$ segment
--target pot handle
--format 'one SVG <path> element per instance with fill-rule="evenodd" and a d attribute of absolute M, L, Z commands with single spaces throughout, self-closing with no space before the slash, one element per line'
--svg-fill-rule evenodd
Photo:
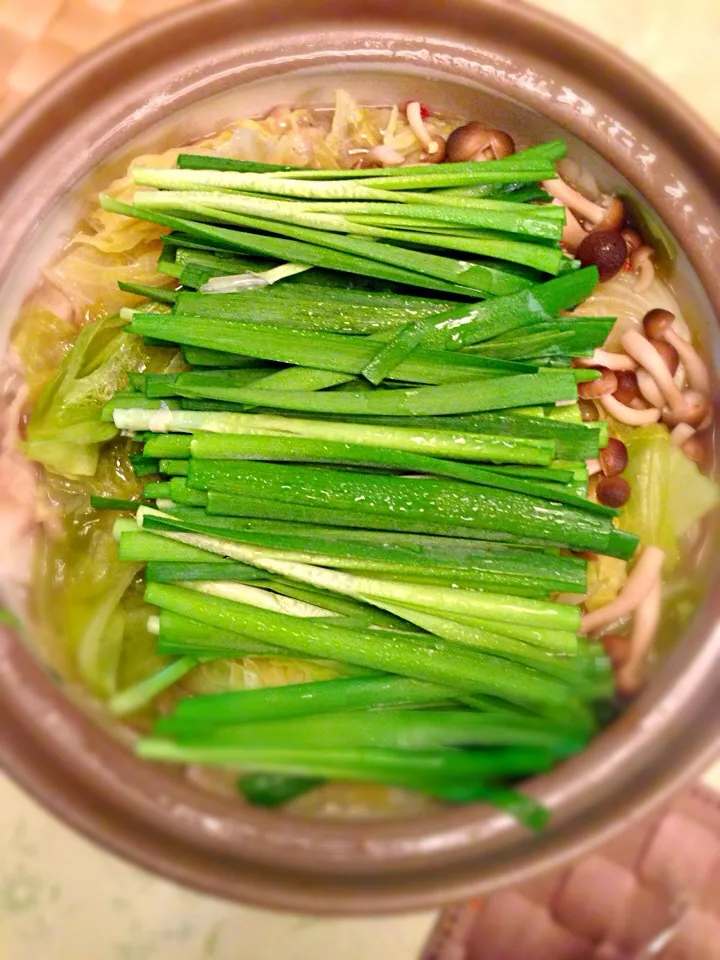
<path fill-rule="evenodd" d="M 530 882 L 443 912 L 423 956 L 423 960 L 646 960 L 660 956 L 675 960 L 720 960 L 720 793 L 707 784 L 697 784 L 670 804 L 662 815 L 625 833 L 569 867 Z"/>

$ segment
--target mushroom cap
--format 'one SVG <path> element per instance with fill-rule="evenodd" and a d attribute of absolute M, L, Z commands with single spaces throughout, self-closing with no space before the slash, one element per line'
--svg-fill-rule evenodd
<path fill-rule="evenodd" d="M 606 477 L 612 477 L 616 476 L 624 471 L 628 462 L 628 451 L 626 446 L 622 441 L 617 438 L 611 437 L 608 442 L 605 448 L 600 451 L 599 458 L 602 471 Z"/>
<path fill-rule="evenodd" d="M 662 339 L 666 331 L 676 319 L 674 314 L 669 310 L 661 308 L 655 308 L 646 313 L 642 321 L 645 334 L 649 339 Z"/>
<path fill-rule="evenodd" d="M 663 421 L 669 426 L 673 427 L 680 423 L 686 423 L 692 426 L 697 427 L 704 421 L 710 410 L 710 402 L 707 395 L 696 390 L 688 389 L 682 393 L 683 403 L 675 409 L 668 407 L 663 410 Z"/>
<path fill-rule="evenodd" d="M 624 506 L 631 496 L 631 487 L 627 480 L 620 476 L 616 475 L 614 476 L 605 476 L 598 481 L 596 488 L 596 495 L 599 502 L 605 506 L 617 508 Z"/>
<path fill-rule="evenodd" d="M 621 199 L 617 197 L 613 197 L 602 220 L 598 223 L 595 229 L 599 231 L 610 230 L 621 230 L 625 216 L 625 210 L 624 205 Z"/>
<path fill-rule="evenodd" d="M 671 375 L 675 374 L 679 365 L 679 356 L 677 350 L 667 340 L 660 338 L 649 337 L 648 341 L 661 356 Z"/>
<path fill-rule="evenodd" d="M 601 377 L 595 380 L 582 382 L 578 384 L 578 394 L 583 399 L 594 399 L 607 394 L 615 393 L 618 386 L 618 381 L 615 372 L 605 367 L 597 367 L 596 369 L 601 373 Z"/>
<path fill-rule="evenodd" d="M 515 145 L 512 137 L 504 131 L 487 127 L 479 121 L 472 121 L 456 129 L 448 136 L 446 157 L 449 162 L 462 162 L 474 160 L 499 159 L 515 153 Z"/>
<path fill-rule="evenodd" d="M 435 135 L 428 147 L 425 148 L 422 155 L 422 162 L 433 164 L 445 162 L 447 155 L 447 145 L 443 136 Z"/>
<path fill-rule="evenodd" d="M 618 230 L 594 230 L 582 241 L 577 250 L 576 255 L 584 267 L 595 265 L 599 273 L 600 281 L 604 282 L 615 276 L 623 267 L 627 259 L 627 245 Z"/>
<path fill-rule="evenodd" d="M 632 370 L 618 370 L 616 375 L 618 386 L 613 396 L 620 402 L 626 405 L 630 404 L 634 400 L 641 399 L 637 376 L 636 372 Z"/>

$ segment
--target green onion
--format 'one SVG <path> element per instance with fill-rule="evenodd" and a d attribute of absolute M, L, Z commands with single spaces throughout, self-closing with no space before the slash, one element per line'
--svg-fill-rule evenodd
<path fill-rule="evenodd" d="M 462 285 L 423 275 L 413 271 L 351 253 L 325 248 L 314 243 L 263 236 L 211 225 L 128 205 L 104 195 L 101 199 L 101 206 L 108 211 L 151 222 L 180 231 L 191 238 L 209 242 L 214 249 L 249 252 L 275 257 L 280 260 L 298 262 L 352 274 L 373 277 L 406 285 L 472 297 L 472 292 Z"/>
<path fill-rule="evenodd" d="M 414 606 L 444 609 L 450 615 L 454 613 L 509 623 L 577 632 L 580 622 L 580 612 L 576 607 L 527 598 L 446 587 L 422 586 L 358 576 L 304 563 L 282 559 L 279 552 L 199 534 L 190 534 L 163 529 L 161 523 L 154 526 L 161 535 L 226 555 L 254 565 L 275 574 L 355 598 L 372 602 L 376 600 L 396 601 Z M 261 593 L 253 588 L 229 583 L 223 589 L 226 596 L 249 597 Z M 146 514 L 142 521 L 152 523 L 153 516 Z"/>
<path fill-rule="evenodd" d="M 220 434 L 290 436 L 331 441 L 346 441 L 363 446 L 386 446 L 409 452 L 426 453 L 461 460 L 548 464 L 551 460 L 551 441 L 535 443 L 485 436 L 481 434 L 439 429 L 424 429 L 405 426 L 388 428 L 380 426 L 293 419 L 277 416 L 235 414 L 164 410 L 159 413 L 136 408 L 118 408 L 113 411 L 114 422 L 120 430 L 150 430 L 152 425 L 165 431 Z M 159 455 L 158 445 L 152 444 L 153 455 Z M 591 444 L 594 435 L 588 431 Z"/>
<path fill-rule="evenodd" d="M 385 239 L 459 250 L 520 264 L 557 274 L 565 257 L 559 247 L 527 242 L 524 237 L 560 241 L 562 234 L 562 219 L 548 217 L 545 209 L 505 203 L 498 205 L 488 201 L 488 209 L 467 208 L 463 205 L 414 205 L 410 207 L 397 203 L 297 203 L 219 192 L 168 191 L 137 191 L 134 198 L 137 206 L 144 209 L 197 214 L 218 220 L 293 237 L 295 227 L 309 230 Z M 418 233 L 410 238 L 405 231 L 393 229 L 409 222 Z M 319 243 L 319 239 L 308 234 L 298 234 L 296 239 Z M 456 225 L 452 233 L 444 234 L 435 228 Z M 358 250 L 361 254 L 375 260 L 379 251 L 370 249 L 375 255 Z M 410 259 L 405 264 L 409 270 L 420 261 Z M 345 244 L 337 248 L 350 250 Z"/>
<path fill-rule="evenodd" d="M 481 342 L 541 320 L 552 320 L 557 313 L 575 306 L 587 298 L 598 285 L 598 275 L 595 267 L 588 267 L 535 286 L 531 290 L 504 297 L 499 297 L 486 303 L 454 308 L 434 318 L 434 322 L 425 321 L 429 328 L 433 327 L 424 343 L 428 346 L 442 346 L 446 349 L 456 349 Z"/>
<path fill-rule="evenodd" d="M 243 564 L 232 562 L 212 562 L 221 559 L 211 556 L 207 562 L 149 561 L 145 573 L 146 582 L 175 583 L 193 581 L 233 581 L 238 580 L 244 582 L 264 579 L 264 574 L 256 569 Z"/>
<path fill-rule="evenodd" d="M 346 179 L 362 179 L 376 177 L 395 177 L 398 171 L 393 168 L 366 168 L 354 170 L 341 169 L 321 170 L 300 167 L 275 165 L 234 159 L 192 154 L 179 154 L 177 164 L 180 169 L 206 170 L 204 169 L 259 173 L 292 173 L 292 179 L 314 179 L 323 180 Z M 513 169 L 519 165 L 536 164 L 538 160 L 553 162 L 563 158 L 567 152 L 567 147 L 563 140 L 554 140 L 521 151 L 501 161 L 492 161 L 490 168 Z M 449 163 L 442 165 L 452 172 L 462 173 L 483 179 L 483 168 L 479 170 L 477 163 L 470 161 L 461 163 Z M 420 183 L 427 174 L 434 172 L 434 167 L 427 165 L 402 167 L 403 175 L 417 177 Z"/>
<path fill-rule="evenodd" d="M 350 710 L 363 710 L 382 706 L 427 705 L 453 698 L 456 692 L 453 688 L 398 676 L 375 675 L 248 690 L 228 692 L 181 700 L 176 706 L 174 716 L 184 721 L 219 725 L 307 716 L 315 714 L 338 713 Z"/>
<path fill-rule="evenodd" d="M 372 465 L 383 466 L 398 470 L 449 477 L 568 504 L 600 515 L 614 516 L 616 511 L 565 491 L 558 487 L 551 487 L 528 480 L 503 475 L 484 468 L 391 449 L 312 439 L 268 436 L 235 436 L 206 434 L 197 436 L 190 444 L 193 459 L 226 460 L 268 460 L 280 462 L 325 463 L 342 463 L 355 466 Z"/>
<path fill-rule="evenodd" d="M 551 403 L 563 400 L 574 400 L 577 395 L 576 379 L 571 372 L 559 371 L 554 377 L 544 373 L 500 377 L 492 380 L 466 380 L 462 382 L 409 389 L 378 390 L 370 393 L 315 393 L 296 391 L 259 390 L 252 387 L 231 387 L 208 385 L 183 387 L 183 394 L 192 397 L 203 397 L 235 403 L 247 403 L 297 411 L 350 415 L 409 416 L 437 416 L 498 410 L 525 405 L 532 402 Z"/>
<path fill-rule="evenodd" d="M 394 673 L 456 688 L 497 695 L 514 702 L 562 705 L 567 702 L 567 690 L 565 686 L 535 670 L 475 651 L 469 648 L 435 638 L 407 637 L 397 634 L 352 630 L 332 624 L 332 618 L 319 621 L 292 617 L 171 585 L 149 584 L 146 590 L 147 602 L 206 623 L 239 633 L 262 642 L 270 635 L 277 644 L 297 653 L 334 660 L 340 659 L 355 665 Z"/>
<path fill-rule="evenodd" d="M 158 653 L 171 656 L 200 658 L 217 657 L 238 658 L 248 656 L 285 657 L 287 653 L 282 647 L 251 639 L 241 634 L 218 628 L 184 617 L 163 609 L 159 618 Z"/>
<path fill-rule="evenodd" d="M 174 685 L 197 666 L 198 661 L 191 657 L 183 657 L 163 668 L 156 673 L 119 693 L 114 695 L 108 702 L 108 708 L 115 715 L 121 717 L 135 713 L 145 708 L 158 696 Z"/>
<path fill-rule="evenodd" d="M 511 748 L 488 751 L 405 751 L 375 748 L 320 750 L 316 748 L 271 748 L 247 746 L 199 745 L 182 745 L 156 738 L 144 738 L 136 744 L 138 757 L 156 762 L 228 766 L 251 771 L 285 773 L 294 775 L 369 781 L 419 789 L 440 798 L 465 802 L 487 796 L 486 787 L 498 779 L 547 771 L 553 764 L 553 754 L 542 748 Z"/>
<path fill-rule="evenodd" d="M 230 353 L 254 354 L 267 360 L 358 375 L 377 353 L 378 344 L 374 341 L 341 335 L 266 326 L 261 324 L 241 323 L 180 315 L 136 314 L 131 323 L 131 331 L 146 336 L 157 336 L 180 344 L 203 347 Z M 502 360 L 486 359 L 465 355 L 423 350 L 416 353 L 394 371 L 394 379 L 424 383 L 440 383 L 480 377 L 487 372 L 510 373 L 533 372 L 538 367 Z"/>
<path fill-rule="evenodd" d="M 411 189 L 419 186 L 423 189 L 465 185 L 472 183 L 498 183 L 533 182 L 554 177 L 554 166 L 546 160 L 512 163 L 496 161 L 459 171 L 456 167 L 436 168 L 419 177 L 414 173 L 385 176 L 381 180 L 362 183 L 356 178 L 345 178 L 344 182 L 329 180 L 289 178 L 228 170 L 198 170 L 137 167 L 132 171 L 133 180 L 138 185 L 155 187 L 165 190 L 237 191 L 246 194 L 258 194 L 314 200 L 400 200 L 405 203 L 434 201 L 433 194 L 385 193 L 391 191 Z M 483 204 L 493 201 L 469 201 L 481 210 Z"/>
<path fill-rule="evenodd" d="M 584 746 L 584 737 L 570 737 L 567 732 L 536 723 L 510 718 L 501 712 L 497 714 L 455 710 L 391 710 L 337 713 L 330 724 L 323 715 L 268 720 L 260 723 L 244 720 L 238 725 L 178 728 L 177 736 L 181 743 L 215 745 L 283 747 L 290 743 L 299 748 L 342 749 L 356 747 L 376 747 L 411 750 L 431 750 L 446 747 L 537 747 L 547 749 L 558 756 L 572 755 Z"/>
<path fill-rule="evenodd" d="M 611 518 L 592 514 L 574 507 L 543 501 L 515 492 L 466 484 L 460 481 L 365 474 L 348 471 L 332 472 L 318 467 L 298 466 L 282 466 L 257 462 L 190 460 L 187 486 L 195 490 L 261 498 L 301 505 L 323 504 L 323 508 L 369 513 L 375 516 L 405 516 L 411 520 L 421 520 L 430 515 L 434 523 L 461 524 L 473 528 L 534 538 L 579 549 L 605 550 L 612 529 Z"/>
<path fill-rule="evenodd" d="M 453 586 L 462 585 L 476 588 L 500 590 L 514 595 L 543 596 L 556 591 L 583 592 L 587 588 L 584 562 L 573 558 L 541 557 L 526 551 L 477 551 L 466 558 L 463 566 L 461 557 L 435 556 L 431 550 L 420 568 L 417 554 L 390 543 L 379 545 L 370 542 L 347 540 L 335 540 L 319 545 L 312 537 L 233 530 L 213 523 L 213 518 L 193 520 L 148 515 L 143 518 L 145 527 L 155 531 L 180 531 L 267 548 L 278 558 L 390 579 Z M 237 573 L 225 579 L 249 580 L 255 578 L 244 575 L 244 567 L 240 563 Z M 226 552 L 226 544 L 211 540 L 212 550 Z M 188 579 L 224 579 L 219 568 L 214 578 L 195 575 Z M 164 582 L 181 579 L 170 571 Z M 147 580 L 160 578 L 151 576 L 148 568 Z"/>
<path fill-rule="evenodd" d="M 133 294 L 160 303 L 171 305 L 175 303 L 179 292 L 161 287 L 128 283 L 123 281 L 119 281 L 118 286 L 121 291 Z"/>
<path fill-rule="evenodd" d="M 245 775 L 239 778 L 238 787 L 247 800 L 255 806 L 271 808 L 285 804 L 320 786 L 325 782 L 322 778 L 300 777 L 292 777 L 276 774 L 255 773 Z"/>

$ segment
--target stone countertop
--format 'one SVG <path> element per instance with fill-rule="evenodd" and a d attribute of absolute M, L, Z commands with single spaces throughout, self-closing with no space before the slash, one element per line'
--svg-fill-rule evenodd
<path fill-rule="evenodd" d="M 264 913 L 191 893 L 126 865 L 68 831 L 8 782 L 0 777 L 0 960 L 210 960 L 317 960 L 328 956 L 345 960 L 415 960 L 435 918 L 433 913 L 373 920 L 324 920 Z M 654 71 L 720 131 L 720 80 L 716 46 L 720 30 L 720 4 L 715 0 L 685 0 L 681 16 L 673 0 L 527 0 L 542 8 L 570 18 L 616 45 Z M 0 89 L 0 117 L 50 73 L 93 44 L 140 15 L 143 5 L 135 0 L 5 0 L 0 3 Z M 179 0 L 164 0 L 162 7 L 175 6 Z"/>

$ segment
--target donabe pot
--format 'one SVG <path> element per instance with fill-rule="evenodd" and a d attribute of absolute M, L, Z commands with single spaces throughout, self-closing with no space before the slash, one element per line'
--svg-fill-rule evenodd
<path fill-rule="evenodd" d="M 620 187 L 642 199 L 663 221 L 679 250 L 676 281 L 711 323 L 720 312 L 720 151 L 714 138 L 685 105 L 643 71 L 577 29 L 511 0 L 415 0 L 410 4 L 365 0 L 343 5 L 327 0 L 209 0 L 153 21 L 82 61 L 33 100 L 0 135 L 0 279 L 5 337 L 22 294 L 22 280 L 48 257 L 62 220 L 71 217 L 72 198 L 89 174 L 101 167 L 108 173 L 142 144 L 161 145 L 213 126 L 214 121 L 302 97 L 324 101 L 340 82 L 365 99 L 381 102 L 417 97 L 443 109 L 500 122 L 538 138 L 559 133 L 572 139 L 575 155 L 599 172 L 605 186 Z M 516 882 L 584 852 L 613 832 L 641 818 L 709 762 L 720 738 L 720 644 L 717 634 L 720 583 L 712 586 L 690 629 L 639 700 L 582 754 L 529 788 L 553 810 L 552 825 L 537 837 L 486 806 L 459 807 L 416 819 L 355 824 L 300 820 L 203 793 L 174 772 L 136 760 L 124 744 L 69 700 L 22 639 L 8 631 L 0 635 L 0 764 L 26 790 L 83 834 L 137 864 L 202 891 L 267 907 L 336 914 L 395 912 L 437 906 Z M 716 336 L 715 326 L 705 331 L 709 344 Z"/>

